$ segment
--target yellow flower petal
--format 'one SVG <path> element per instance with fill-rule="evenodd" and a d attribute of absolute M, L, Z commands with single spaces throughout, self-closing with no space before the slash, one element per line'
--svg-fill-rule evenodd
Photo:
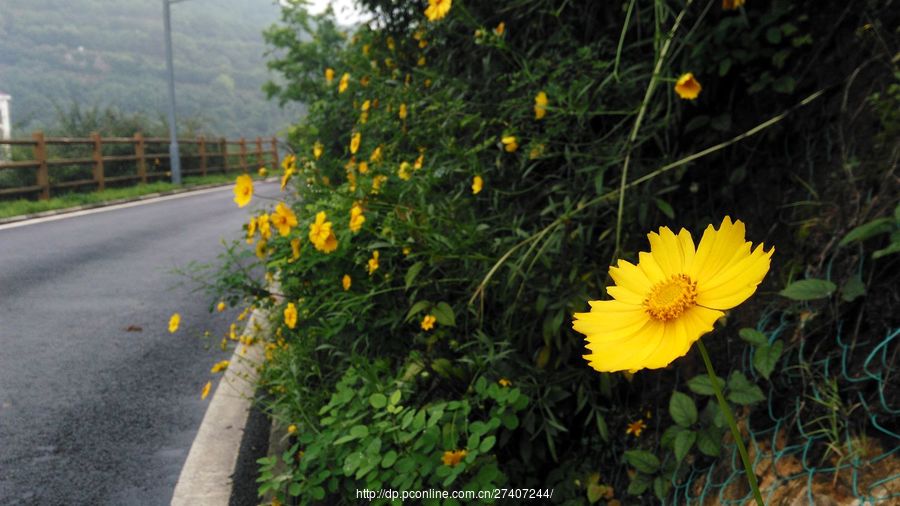
<path fill-rule="evenodd" d="M 662 270 L 651 253 L 647 252 L 639 252 L 639 261 L 638 266 L 652 283 L 656 284 L 666 279 L 666 275 Z"/>
<path fill-rule="evenodd" d="M 651 289 L 654 283 L 650 280 L 642 270 L 630 262 L 623 260 L 619 260 L 616 267 L 610 267 L 609 273 L 615 283 L 620 287 L 626 289 L 634 294 L 642 300 Z"/>
<path fill-rule="evenodd" d="M 596 336 L 587 336 L 587 348 L 594 353 L 585 356 L 590 366 L 596 370 L 606 372 L 626 371 L 644 368 L 643 360 L 654 352 L 663 338 L 666 324 L 653 319 L 647 319 L 644 325 L 632 334 L 621 339 L 612 346 L 598 340 Z"/>
<path fill-rule="evenodd" d="M 671 230 L 667 227 L 661 227 L 658 233 L 650 232 L 648 236 L 651 247 L 651 253 L 666 277 L 676 274 L 684 272 L 684 254 L 682 250 L 682 244 Z"/>

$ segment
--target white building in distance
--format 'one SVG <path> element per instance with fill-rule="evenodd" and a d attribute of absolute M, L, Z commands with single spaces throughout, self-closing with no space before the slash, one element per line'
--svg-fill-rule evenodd
<path fill-rule="evenodd" d="M 11 139 L 11 128 L 12 130 L 9 108 L 9 104 L 11 100 L 11 96 L 1 91 L 0 92 L 0 139 Z M 9 145 L 0 147 L 0 153 L 9 157 Z"/>
<path fill-rule="evenodd" d="M 5 139 L 9 139 L 11 136 L 11 122 L 9 110 L 9 103 L 11 100 L 11 96 L 1 91 L 0 92 L 0 138 Z"/>

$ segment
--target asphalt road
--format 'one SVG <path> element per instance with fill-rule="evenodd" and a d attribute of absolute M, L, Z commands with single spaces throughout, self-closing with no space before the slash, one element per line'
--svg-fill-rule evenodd
<path fill-rule="evenodd" d="M 58 505 L 169 505 L 174 487 L 208 402 L 200 399 L 201 386 L 211 378 L 210 365 L 227 356 L 217 348 L 218 340 L 203 340 L 206 329 L 214 336 L 223 336 L 235 313 L 209 314 L 210 301 L 171 269 L 184 266 L 190 261 L 211 262 L 222 249 L 221 239 L 237 238 L 250 208 L 259 205 L 260 198 L 243 210 L 234 205 L 230 187 L 190 196 L 11 228 L 0 227 L 0 505 L 23 504 Z M 174 336 L 166 330 L 170 315 L 176 311 L 182 315 L 181 327 Z M 277 184 L 256 185 L 264 194 L 278 195 Z M 141 327 L 142 331 L 126 330 L 131 326 Z"/>

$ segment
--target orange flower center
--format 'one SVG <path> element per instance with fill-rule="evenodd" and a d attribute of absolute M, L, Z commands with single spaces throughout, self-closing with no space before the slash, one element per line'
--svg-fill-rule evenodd
<path fill-rule="evenodd" d="M 697 298 L 696 283 L 684 274 L 674 274 L 667 280 L 660 282 L 653 286 L 643 304 L 648 314 L 657 320 L 665 322 L 679 317 L 688 309 L 694 305 Z"/>

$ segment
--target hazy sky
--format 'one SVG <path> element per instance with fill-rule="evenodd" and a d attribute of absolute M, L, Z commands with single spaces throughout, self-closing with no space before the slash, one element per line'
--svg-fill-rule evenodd
<path fill-rule="evenodd" d="M 361 15 L 360 11 L 355 5 L 354 0 L 309 0 L 310 6 L 309 11 L 312 13 L 319 13 L 323 11 L 330 2 L 333 6 L 338 23 L 345 25 L 350 25 L 358 22 L 364 19 Z"/>

